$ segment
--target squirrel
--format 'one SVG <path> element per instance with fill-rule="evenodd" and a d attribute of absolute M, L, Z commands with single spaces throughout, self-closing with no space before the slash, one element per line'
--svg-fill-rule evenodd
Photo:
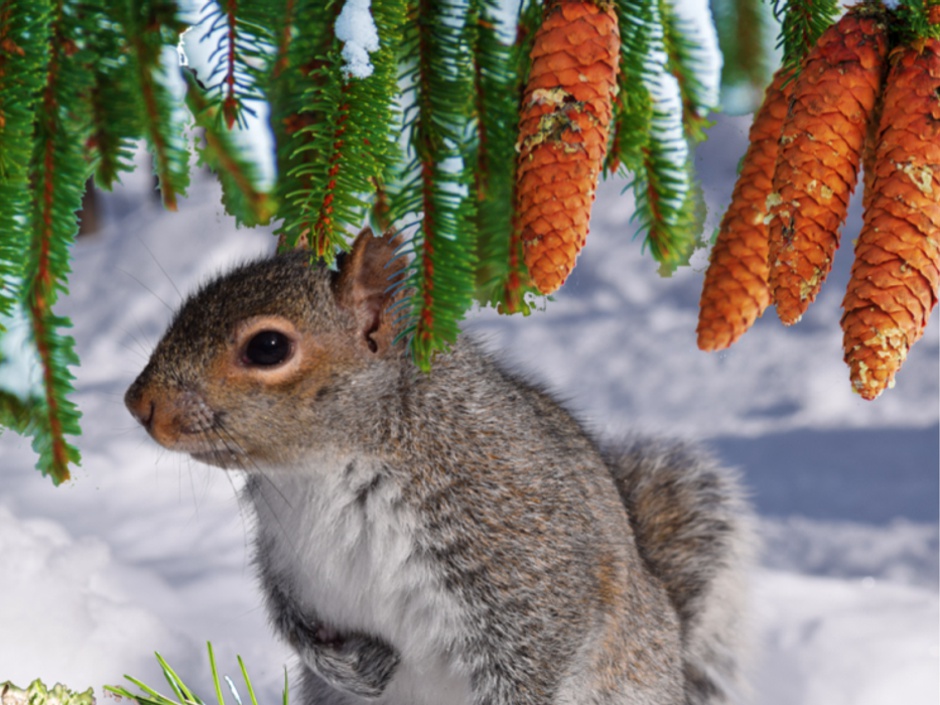
<path fill-rule="evenodd" d="M 399 704 L 404 705 L 711 705 L 737 701 L 743 681 L 746 583 L 754 546 L 752 518 L 736 475 L 688 444 L 637 438 L 612 446 L 600 444 L 549 394 L 499 365 L 465 334 L 436 358 L 430 374 L 418 371 L 398 330 L 395 305 L 402 298 L 406 261 L 397 254 L 401 239 L 364 230 L 333 268 L 311 264 L 308 252 L 284 253 L 243 265 L 205 285 L 185 301 L 124 400 L 131 413 L 160 445 L 211 465 L 245 472 L 244 493 L 256 519 L 255 562 L 272 626 L 295 649 L 301 665 L 299 702 L 305 705 Z"/>

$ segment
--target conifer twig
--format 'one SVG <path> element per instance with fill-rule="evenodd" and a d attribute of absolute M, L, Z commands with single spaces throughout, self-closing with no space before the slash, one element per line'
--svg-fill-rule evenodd
<path fill-rule="evenodd" d="M 50 57 L 40 98 L 41 112 L 37 125 L 31 168 L 34 178 L 31 251 L 26 296 L 26 307 L 30 317 L 34 340 L 43 370 L 43 403 L 41 424 L 45 433 L 36 437 L 34 445 L 40 454 L 40 466 L 56 484 L 69 480 L 69 464 L 80 462 L 79 452 L 66 439 L 66 434 L 77 435 L 79 412 L 67 396 L 73 391 L 69 366 L 78 363 L 71 337 L 58 334 L 58 329 L 68 325 L 66 320 L 54 314 L 52 309 L 60 293 L 66 291 L 65 280 L 68 274 L 68 248 L 77 231 L 74 213 L 79 207 L 90 170 L 82 151 L 88 130 L 87 117 L 79 112 L 66 121 L 63 106 L 76 103 L 75 97 L 87 83 L 76 41 L 77 23 L 60 0 L 53 8 L 49 40 Z"/>
<path fill-rule="evenodd" d="M 415 257 L 410 267 L 407 286 L 412 292 L 412 316 L 403 333 L 409 339 L 414 360 L 421 369 L 428 370 L 436 353 L 447 348 L 458 336 L 458 323 L 472 303 L 477 265 L 476 231 L 474 227 L 476 200 L 472 173 L 464 157 L 472 112 L 473 72 L 465 46 L 466 36 L 456 18 L 458 8 L 426 0 L 420 0 L 410 8 L 403 48 L 417 58 L 405 77 L 410 85 L 405 120 L 408 135 L 410 164 L 406 167 L 404 182 L 392 198 L 392 220 L 402 219 L 409 213 L 421 214 L 411 242 Z"/>
<path fill-rule="evenodd" d="M 206 144 L 201 153 L 203 160 L 217 173 L 223 187 L 223 202 L 230 213 L 235 217 L 237 222 L 250 226 L 268 223 L 276 211 L 276 204 L 268 193 L 258 187 L 259 180 L 255 164 L 246 157 L 234 142 L 227 128 L 220 129 L 220 122 L 217 118 L 220 110 L 218 103 L 210 103 L 195 77 L 188 71 L 184 69 L 183 76 L 187 83 L 186 101 L 197 125 L 203 129 Z"/>
<path fill-rule="evenodd" d="M 128 10 L 124 16 L 132 58 L 137 71 L 137 79 L 141 97 L 144 132 L 152 151 L 163 204 L 167 210 L 176 211 L 178 207 L 177 198 L 185 195 L 189 182 L 189 152 L 183 127 L 174 116 L 175 104 L 165 85 L 161 81 L 162 51 L 171 35 L 178 43 L 180 28 L 175 0 L 143 0 L 140 6 Z"/>

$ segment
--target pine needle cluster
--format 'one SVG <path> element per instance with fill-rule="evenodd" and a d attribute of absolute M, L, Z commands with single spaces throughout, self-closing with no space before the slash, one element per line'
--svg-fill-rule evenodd
<path fill-rule="evenodd" d="M 43 378 L 29 393 L 7 391 L 2 382 L 4 360 L 0 356 L 0 424 L 34 436 L 41 470 L 59 484 L 79 458 L 71 438 L 78 434 L 78 411 L 70 401 L 75 357 L 67 321 L 54 313 L 55 303 L 67 290 L 69 255 L 86 182 L 110 190 L 134 165 L 132 154 L 141 141 L 149 148 L 164 205 L 173 211 L 188 188 L 193 153 L 219 175 L 225 208 L 241 225 L 271 224 L 282 248 L 309 247 L 312 258 L 330 262 L 363 226 L 400 229 L 407 234 L 408 295 L 399 312 L 417 365 L 424 369 L 456 338 L 461 318 L 474 303 L 527 313 L 534 299 L 514 221 L 518 126 L 531 46 L 546 10 L 568 2 L 590 2 L 617 15 L 620 43 L 620 69 L 604 169 L 630 176 L 639 232 L 665 274 L 684 264 L 700 241 L 704 209 L 693 169 L 694 146 L 705 137 L 709 112 L 719 107 L 719 76 L 744 76 L 756 86 L 761 80 L 752 50 L 733 28 L 763 15 L 755 0 L 718 0 L 717 34 L 706 2 L 680 3 L 670 0 L 522 0 L 512 12 L 499 0 L 207 0 L 200 9 L 171 0 L 0 0 L 0 213 L 5 228 L 0 241 L 0 324 L 25 314 Z M 795 63 L 835 15 L 835 0 L 776 0 L 784 60 Z M 246 130 L 269 129 L 277 176 L 267 184 L 245 138 Z M 933 32 L 931 9 L 906 0 L 897 14 L 912 31 Z M 178 56 L 193 43 L 207 48 L 204 60 L 180 63 Z M 716 60 L 715 41 L 727 52 L 724 68 Z"/>
<path fill-rule="evenodd" d="M 122 686 L 105 686 L 105 690 L 112 694 L 135 702 L 140 705 L 211 705 L 211 701 L 202 698 L 188 685 L 184 681 L 161 655 L 157 652 L 156 659 L 172 692 L 172 696 L 166 696 L 154 688 L 131 676 L 125 676 L 129 682 L 136 686 L 140 692 L 135 693 Z M 208 657 L 214 689 L 215 705 L 226 705 L 222 684 L 223 680 L 237 705 L 260 705 L 244 662 L 240 655 L 237 659 L 239 670 L 245 685 L 247 700 L 243 698 L 233 680 L 228 676 L 220 676 L 211 642 L 207 644 Z M 285 670 L 284 686 L 280 705 L 289 705 L 289 692 L 287 674 Z M 40 702 L 35 705 L 58 705 L 54 703 L 44 703 Z"/>

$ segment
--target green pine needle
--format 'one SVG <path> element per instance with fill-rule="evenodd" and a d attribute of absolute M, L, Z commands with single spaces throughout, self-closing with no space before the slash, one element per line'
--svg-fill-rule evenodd
<path fill-rule="evenodd" d="M 235 218 L 237 224 L 250 227 L 268 223 L 277 211 L 277 205 L 271 194 L 261 188 L 257 165 L 249 158 L 244 147 L 236 142 L 235 137 L 219 118 L 221 108 L 218 102 L 210 102 L 198 81 L 190 71 L 184 69 L 183 76 L 187 83 L 186 102 L 196 124 L 204 130 L 205 144 L 198 149 L 201 162 L 207 165 L 217 174 L 222 186 L 222 200 L 227 212 Z"/>
<path fill-rule="evenodd" d="M 659 5 L 664 26 L 663 39 L 668 58 L 667 66 L 669 70 L 677 79 L 681 97 L 683 126 L 686 136 L 692 144 L 706 140 L 706 130 L 712 124 L 706 116 L 718 106 L 718 94 L 713 94 L 707 83 L 713 78 L 705 75 L 712 70 L 708 64 L 709 57 L 698 36 L 698 27 L 687 18 L 680 15 L 664 2 Z"/>
<path fill-rule="evenodd" d="M 134 693 L 122 686 L 107 685 L 103 688 L 107 691 L 121 697 L 136 701 L 140 705 L 206 705 L 205 701 L 198 696 L 193 689 L 189 687 L 161 655 L 157 652 L 156 657 L 165 678 L 176 699 L 164 695 L 136 678 L 125 674 L 125 679 L 138 688 L 142 692 Z M 220 677 L 211 641 L 207 648 L 212 679 L 216 700 L 214 705 L 225 705 Z M 237 656 L 238 666 L 252 705 L 258 705 L 254 687 L 242 658 Z M 224 676 L 238 705 L 242 705 L 242 700 L 231 678 Z M 281 705 L 289 705 L 288 684 L 286 669 Z M 76 705 L 86 705 L 84 702 Z"/>
<path fill-rule="evenodd" d="M 633 175 L 632 187 L 635 198 L 635 220 L 639 223 L 638 234 L 666 274 L 687 263 L 701 232 L 703 219 L 697 206 L 696 186 L 691 167 L 691 141 L 700 136 L 701 125 L 692 120 L 688 106 L 703 101 L 700 88 L 687 88 L 683 95 L 682 84 L 697 85 L 688 76 L 695 68 L 689 58 L 691 48 L 679 43 L 675 28 L 670 38 L 661 11 L 669 12 L 667 5 L 629 0 L 618 0 L 617 9 L 621 32 L 621 72 L 619 79 L 620 92 L 615 111 L 613 133 L 606 169 L 613 170 L 621 166 Z"/>
<path fill-rule="evenodd" d="M 328 0 L 320 2 L 298 0 L 289 4 L 281 26 L 274 33 L 279 40 L 277 53 L 271 66 L 269 78 L 262 86 L 271 105 L 271 122 L 275 139 L 278 177 L 277 194 L 282 222 L 277 231 L 286 247 L 294 247 L 303 237 L 312 245 L 311 234 L 318 215 L 310 210 L 315 198 L 311 192 L 326 185 L 317 182 L 316 177 L 328 170 L 327 161 L 331 144 L 323 133 L 334 130 L 339 106 L 335 104 L 335 80 L 331 102 L 324 96 L 315 104 L 311 104 L 311 99 L 317 100 L 316 91 L 311 92 L 311 84 L 325 92 L 331 88 L 322 84 L 325 76 L 328 80 L 335 75 L 325 65 L 337 66 L 339 49 L 332 30 L 342 4 L 336 0 Z M 328 107 L 333 114 L 325 115 L 316 111 L 317 107 Z"/>
<path fill-rule="evenodd" d="M 40 89 L 44 84 L 50 57 L 48 46 L 51 16 L 49 4 L 30 0 L 14 0 L 8 4 L 9 11 L 0 15 L 0 67 L 5 75 L 18 77 L 16 81 L 0 81 L 0 114 L 3 118 L 0 134 L 0 219 L 4 229 L 0 241 L 0 316 L 9 316 L 18 304 L 18 288 L 13 284 L 24 279 L 26 263 L 22 255 L 30 238 L 28 220 L 31 204 L 31 191 L 29 165 L 33 149 L 34 116 Z"/>
<path fill-rule="evenodd" d="M 782 65 L 798 72 L 803 58 L 816 43 L 821 34 L 831 25 L 840 12 L 839 0 L 772 0 L 774 14 L 780 23 L 780 34 L 777 46 L 783 50 Z"/>
<path fill-rule="evenodd" d="M 735 89 L 744 88 L 753 99 L 744 102 L 743 112 L 750 112 L 756 108 L 772 73 L 772 58 L 765 41 L 771 32 L 767 7 L 762 0 L 714 0 L 712 6 L 721 53 L 723 57 L 721 81 L 723 95 Z M 723 110 L 729 110 L 723 99 Z"/>
<path fill-rule="evenodd" d="M 351 73 L 334 27 L 346 0 L 210 0 L 200 32 L 214 45 L 203 85 L 187 74 L 185 97 L 178 88 L 174 56 L 184 27 L 176 0 L 4 0 L 0 14 L 0 222 L 0 321 L 18 307 L 27 311 L 43 370 L 42 393 L 28 399 L 0 396 L 0 424 L 32 434 L 42 470 L 60 483 L 80 457 L 68 440 L 79 433 L 70 368 L 77 364 L 67 320 L 53 313 L 58 298 L 65 292 L 77 212 L 89 174 L 105 189 L 133 167 L 134 144 L 142 138 L 149 144 L 165 205 L 172 210 L 189 185 L 188 113 L 206 136 L 199 156 L 219 175 L 225 208 L 245 226 L 275 221 L 282 248 L 307 240 L 322 259 L 330 261 L 366 221 L 409 234 L 408 298 L 397 309 L 417 365 L 424 369 L 457 338 L 461 319 L 473 302 L 526 311 L 524 265 L 513 235 L 513 196 L 518 108 L 543 3 L 522 0 L 514 28 L 501 28 L 502 0 L 371 0 L 370 9 L 379 39 L 369 76 Z M 639 234 L 665 274 L 686 263 L 700 236 L 704 203 L 692 169 L 692 147 L 706 136 L 707 113 L 714 105 L 704 33 L 669 0 L 608 0 L 618 15 L 621 39 L 621 67 L 605 171 L 632 174 Z M 725 80 L 761 82 L 766 75 L 759 0 L 714 0 L 721 45 L 726 49 Z M 796 66 L 840 11 L 836 0 L 773 0 L 785 65 Z M 266 106 L 274 145 L 277 181 L 267 193 L 233 130 Z M 892 43 L 940 36 L 929 15 L 936 1 L 901 0 L 889 14 Z M 176 680 L 170 681 L 181 700 L 193 696 Z"/>
<path fill-rule="evenodd" d="M 474 167 L 474 191 L 477 201 L 474 226 L 477 232 L 477 255 L 478 261 L 475 298 L 481 303 L 495 306 L 499 304 L 510 276 L 510 248 L 513 214 L 513 188 L 516 160 L 505 155 L 514 155 L 523 72 L 519 71 L 518 45 L 506 43 L 498 34 L 497 19 L 498 3 L 491 0 L 475 0 L 470 3 L 467 25 L 468 42 L 473 59 L 473 106 L 475 121 L 475 133 L 466 162 Z"/>
<path fill-rule="evenodd" d="M 278 119 L 294 121 L 296 127 L 280 135 L 279 158 L 284 204 L 282 233 L 291 246 L 303 235 L 317 256 L 331 262 L 337 250 L 347 248 L 350 235 L 360 229 L 370 209 L 370 203 L 378 187 L 390 178 L 392 168 L 400 161 L 397 141 L 400 128 L 396 103 L 398 96 L 398 49 L 401 27 L 404 22 L 404 3 L 400 0 L 383 0 L 373 3 L 372 11 L 381 47 L 369 57 L 373 70 L 368 76 L 351 75 L 341 54 L 342 44 L 332 33 L 291 39 L 291 53 L 310 43 L 306 55 L 323 56 L 298 76 L 292 78 L 288 67 L 280 81 L 296 81 L 294 91 L 302 86 L 301 101 L 286 106 L 288 114 Z M 332 27 L 341 8 L 341 2 L 324 3 L 318 23 Z M 312 54 L 316 45 L 322 53 Z"/>
<path fill-rule="evenodd" d="M 412 291 L 410 319 L 405 328 L 417 366 L 427 371 L 435 354 L 448 348 L 459 332 L 459 322 L 473 301 L 476 270 L 476 185 L 472 169 L 466 162 L 473 125 L 473 69 L 467 45 L 467 33 L 457 6 L 425 0 L 410 3 L 403 44 L 404 55 L 417 57 L 402 77 L 407 86 L 405 115 L 409 163 L 391 198 L 392 221 L 418 216 L 421 220 L 413 232 L 411 244 L 416 256 L 408 271 L 406 286 Z"/>
<path fill-rule="evenodd" d="M 91 112 L 92 130 L 88 142 L 91 159 L 96 162 L 95 183 L 100 189 L 111 190 L 123 172 L 130 172 L 134 170 L 133 155 L 135 142 L 143 137 L 143 106 L 137 86 L 133 62 L 126 59 L 130 49 L 119 12 L 102 1 L 98 0 L 98 6 L 91 2 L 85 2 L 86 13 L 96 13 L 98 20 L 90 25 L 89 42 L 91 53 L 95 58 L 91 63 L 93 79 L 88 96 Z"/>
<path fill-rule="evenodd" d="M 122 15 L 123 25 L 127 31 L 130 50 L 127 56 L 134 66 L 143 108 L 144 133 L 154 160 L 154 171 L 159 181 L 164 206 L 169 210 L 177 210 L 177 198 L 185 196 L 189 183 L 189 147 L 186 137 L 185 111 L 180 109 L 168 85 L 169 68 L 164 65 L 165 48 L 176 50 L 183 27 L 179 19 L 177 3 L 172 0 L 140 0 Z"/>
<path fill-rule="evenodd" d="M 919 39 L 933 38 L 940 39 L 940 24 L 931 21 L 931 9 L 938 5 L 937 0 L 898 0 L 898 4 L 894 12 L 893 20 L 888 27 L 897 34 L 897 41 L 909 44 Z"/>
<path fill-rule="evenodd" d="M 216 48 L 209 54 L 208 63 L 214 64 L 205 79 L 207 98 L 219 123 L 216 130 L 248 127 L 246 114 L 254 111 L 247 105 L 261 99 L 259 83 L 273 47 L 272 18 L 269 12 L 255 12 L 251 20 L 245 17 L 245 5 L 254 5 L 258 8 L 270 8 L 272 4 L 264 2 L 244 3 L 237 0 L 219 0 L 206 5 L 212 10 L 203 17 L 199 24 L 202 31 L 200 42 L 216 39 Z"/>
<path fill-rule="evenodd" d="M 79 412 L 69 398 L 73 391 L 70 367 L 78 364 L 73 338 L 61 334 L 59 330 L 71 325 L 67 319 L 55 315 L 52 310 L 60 294 L 66 293 L 70 258 L 69 249 L 78 229 L 76 213 L 80 208 L 90 169 L 83 150 L 90 130 L 89 110 L 80 97 L 86 94 L 90 79 L 85 67 L 87 56 L 81 48 L 85 30 L 81 20 L 89 21 L 88 15 L 82 16 L 63 0 L 52 7 L 48 49 L 50 57 L 39 99 L 41 106 L 36 124 L 30 170 L 33 180 L 29 244 L 28 276 L 23 285 L 23 295 L 33 331 L 33 338 L 44 369 L 40 432 L 34 437 L 33 448 L 39 455 L 38 468 L 58 485 L 69 478 L 69 466 L 79 462 L 79 452 L 67 440 L 67 435 L 79 435 Z M 62 106 L 73 106 L 67 112 Z"/>

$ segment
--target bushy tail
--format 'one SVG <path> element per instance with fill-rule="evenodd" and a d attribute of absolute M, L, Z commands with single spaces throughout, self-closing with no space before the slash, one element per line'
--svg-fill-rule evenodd
<path fill-rule="evenodd" d="M 690 445 L 637 439 L 608 454 L 609 464 L 630 517 L 640 555 L 665 587 L 681 620 L 687 705 L 714 705 L 737 702 L 743 695 L 742 653 L 746 647 L 747 619 L 746 585 L 755 549 L 753 518 L 735 474 Z"/>

